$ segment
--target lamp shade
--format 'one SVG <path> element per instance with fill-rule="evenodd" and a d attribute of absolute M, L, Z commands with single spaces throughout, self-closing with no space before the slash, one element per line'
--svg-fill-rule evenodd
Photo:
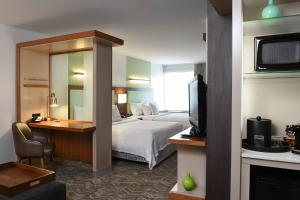
<path fill-rule="evenodd" d="M 117 94 L 117 102 L 118 104 L 122 104 L 127 103 L 127 94 L 123 93 L 125 94 Z"/>
<path fill-rule="evenodd" d="M 49 97 L 49 106 L 52 107 L 57 107 L 58 106 L 57 99 L 55 96 L 55 93 L 51 93 L 51 95 Z"/>
<path fill-rule="evenodd" d="M 276 18 L 281 16 L 281 12 L 278 6 L 274 4 L 274 0 L 269 0 L 268 5 L 263 9 L 262 14 L 262 18 L 265 19 Z"/>

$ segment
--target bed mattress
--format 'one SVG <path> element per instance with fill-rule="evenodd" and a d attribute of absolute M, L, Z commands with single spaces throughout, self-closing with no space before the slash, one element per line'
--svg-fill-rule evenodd
<path fill-rule="evenodd" d="M 112 147 L 113 151 L 126 153 L 139 156 L 145 158 L 149 165 L 149 168 L 152 169 L 157 163 L 157 159 L 159 152 L 166 148 L 169 144 L 167 139 L 182 131 L 182 124 L 177 122 L 165 122 L 145 120 L 131 119 L 125 119 L 119 122 L 114 122 L 112 128 Z"/>

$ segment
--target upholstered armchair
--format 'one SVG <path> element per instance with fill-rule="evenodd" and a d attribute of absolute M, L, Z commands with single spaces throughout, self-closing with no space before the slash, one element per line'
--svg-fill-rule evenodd
<path fill-rule="evenodd" d="M 43 169 L 44 167 L 44 156 L 49 156 L 52 161 L 53 154 L 55 149 L 55 145 L 53 143 L 49 143 L 47 137 L 33 135 L 31 129 L 24 123 L 13 123 L 12 128 L 15 147 L 15 150 L 19 161 L 22 161 L 22 159 L 29 159 L 29 164 L 31 164 L 31 158 L 40 158 L 41 166 Z"/>

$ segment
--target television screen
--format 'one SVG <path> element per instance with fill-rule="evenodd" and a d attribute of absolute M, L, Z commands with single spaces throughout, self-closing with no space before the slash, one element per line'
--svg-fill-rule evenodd
<path fill-rule="evenodd" d="M 206 135 L 206 85 L 203 80 L 203 76 L 199 75 L 193 79 L 189 84 L 189 118 L 190 122 L 193 127 L 190 134 L 192 135 L 196 135 L 201 136 Z"/>
<path fill-rule="evenodd" d="M 198 82 L 199 81 L 195 80 L 191 82 L 189 86 L 190 95 L 189 96 L 189 105 L 190 121 L 192 125 L 197 127 L 199 126 L 198 121 Z"/>

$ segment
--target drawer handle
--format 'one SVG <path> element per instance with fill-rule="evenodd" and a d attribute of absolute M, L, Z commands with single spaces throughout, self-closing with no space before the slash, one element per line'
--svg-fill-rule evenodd
<path fill-rule="evenodd" d="M 40 184 L 40 181 L 38 180 L 36 181 L 34 181 L 30 183 L 30 187 L 36 186 L 36 185 Z"/>

